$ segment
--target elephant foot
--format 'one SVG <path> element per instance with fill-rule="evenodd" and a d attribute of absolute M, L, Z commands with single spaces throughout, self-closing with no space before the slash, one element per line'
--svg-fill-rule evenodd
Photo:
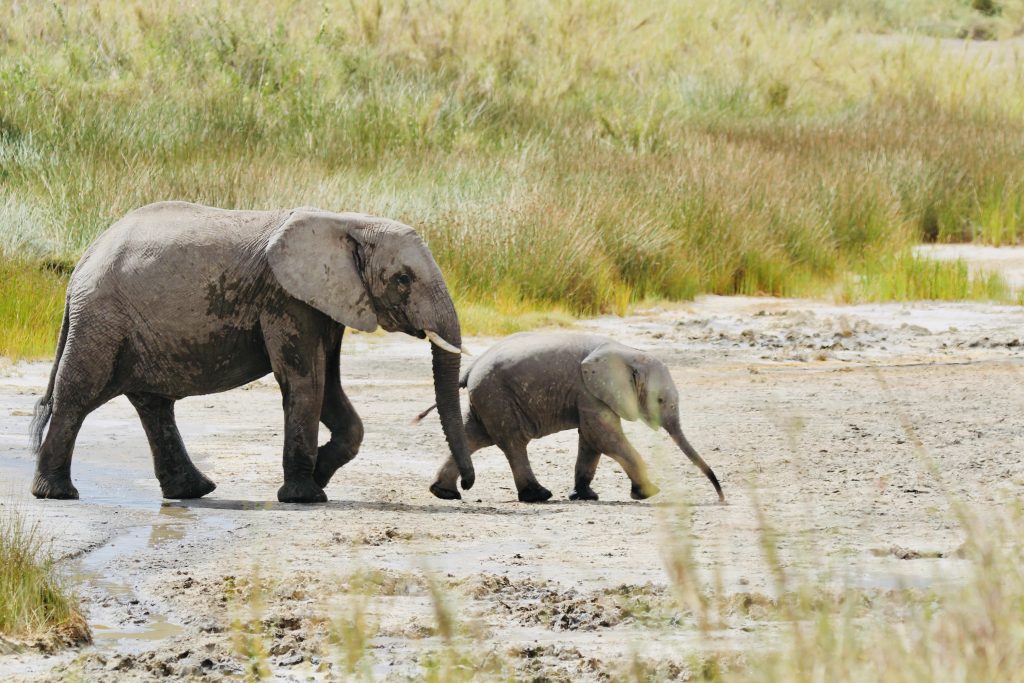
<path fill-rule="evenodd" d="M 520 502 L 525 502 L 529 503 L 546 501 L 552 497 L 552 493 L 547 489 L 539 484 L 534 484 L 518 492 L 518 498 Z"/>
<path fill-rule="evenodd" d="M 216 489 L 216 484 L 200 472 L 196 471 L 186 476 L 160 483 L 163 499 L 195 499 L 200 498 Z"/>
<path fill-rule="evenodd" d="M 578 486 L 569 494 L 569 499 L 574 501 L 578 500 L 595 501 L 599 500 L 599 495 L 588 486 Z"/>
<path fill-rule="evenodd" d="M 325 488 L 336 471 L 356 457 L 358 449 L 345 449 L 334 443 L 329 442 L 318 448 L 317 458 L 313 476 L 315 483 L 322 488 Z"/>
<path fill-rule="evenodd" d="M 631 498 L 635 500 L 643 500 L 653 496 L 660 492 L 660 488 L 649 482 L 642 485 L 633 484 L 631 487 Z"/>
<path fill-rule="evenodd" d="M 32 486 L 32 493 L 36 498 L 43 499 L 62 499 L 75 500 L 79 498 L 79 493 L 72 483 L 69 475 L 45 475 L 37 473 L 34 478 Z"/>
<path fill-rule="evenodd" d="M 279 490 L 277 495 L 280 502 L 287 503 L 310 503 L 327 502 L 326 492 L 310 478 L 306 480 L 302 480 L 286 482 Z"/>
<path fill-rule="evenodd" d="M 435 496 L 441 499 L 450 500 L 461 499 L 461 495 L 458 490 L 445 487 L 438 482 L 434 482 L 430 487 L 430 492 Z"/>

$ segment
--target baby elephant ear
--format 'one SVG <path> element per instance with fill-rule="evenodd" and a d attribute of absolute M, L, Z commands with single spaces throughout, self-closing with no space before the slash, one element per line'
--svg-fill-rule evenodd
<path fill-rule="evenodd" d="M 627 355 L 622 352 L 626 349 L 616 344 L 604 344 L 593 351 L 582 361 L 581 370 L 584 385 L 591 394 L 611 408 L 620 418 L 630 421 L 636 420 L 640 415 L 639 404 L 637 396 L 634 368 L 630 362 Z"/>
<path fill-rule="evenodd" d="M 317 309 L 342 324 L 368 333 L 377 329 L 377 319 L 361 274 L 357 240 L 359 231 L 364 227 L 365 217 L 297 209 L 270 237 L 266 253 L 273 274 L 287 293 Z"/>

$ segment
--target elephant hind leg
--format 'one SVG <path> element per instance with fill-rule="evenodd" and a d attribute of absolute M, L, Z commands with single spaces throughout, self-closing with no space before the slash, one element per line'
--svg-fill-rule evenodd
<path fill-rule="evenodd" d="M 79 493 L 71 481 L 70 470 L 75 441 L 85 418 L 91 410 L 76 404 L 62 407 L 53 412 L 46 435 L 41 445 L 37 459 L 36 469 L 32 485 L 32 493 L 36 498 L 51 499 L 79 499 Z"/>
<path fill-rule="evenodd" d="M 449 456 L 438 472 L 434 483 L 430 485 L 430 490 L 436 497 L 444 499 L 461 499 L 457 484 L 459 473 L 458 467 L 454 459 Z M 493 440 L 474 412 L 470 410 L 464 415 L 464 427 L 466 434 L 469 453 L 471 454 L 483 448 L 494 445 Z"/>
<path fill-rule="evenodd" d="M 517 438 L 506 441 L 502 441 L 497 444 L 504 453 L 510 465 L 517 490 L 518 498 L 521 502 L 542 502 L 551 498 L 552 493 L 538 482 L 530 464 L 526 448 L 528 441 L 523 438 Z"/>
<path fill-rule="evenodd" d="M 174 401 L 157 395 L 141 393 L 128 393 L 127 397 L 138 413 L 151 447 L 155 471 L 164 499 L 188 499 L 199 498 L 214 490 L 217 486 L 199 471 L 188 456 L 175 422 Z"/>
<path fill-rule="evenodd" d="M 601 455 L 600 451 L 590 445 L 581 434 L 579 439 L 577 460 L 575 467 L 575 476 L 574 489 L 569 496 L 570 500 L 598 500 L 598 494 L 591 489 L 591 484 L 596 472 Z"/>
<path fill-rule="evenodd" d="M 63 353 L 54 361 L 57 365 L 53 380 L 53 390 L 50 400 L 51 418 L 38 451 L 35 474 L 32 485 L 32 493 L 36 498 L 77 499 L 79 495 L 71 480 L 70 469 L 77 436 L 86 417 L 95 409 L 121 392 L 114 379 L 114 371 L 120 342 L 108 334 L 91 335 L 79 325 L 71 324 Z"/>

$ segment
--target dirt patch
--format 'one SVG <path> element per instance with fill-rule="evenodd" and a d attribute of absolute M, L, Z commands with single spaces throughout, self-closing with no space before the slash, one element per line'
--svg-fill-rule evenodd
<path fill-rule="evenodd" d="M 588 631 L 615 626 L 622 622 L 625 616 L 624 611 L 611 596 L 600 593 L 583 594 L 572 588 L 566 589 L 551 581 L 538 582 L 528 579 L 512 580 L 505 576 L 488 575 L 482 578 L 478 587 L 472 592 L 475 598 L 488 600 L 518 622 L 527 626 L 538 626 L 554 631 Z"/>
<path fill-rule="evenodd" d="M 577 435 L 569 431 L 530 444 L 530 456 L 538 479 L 556 494 L 547 504 L 519 504 L 507 464 L 496 448 L 477 453 L 477 485 L 460 501 L 435 500 L 427 490 L 446 448 L 435 416 L 414 427 L 409 419 L 433 402 L 428 344 L 397 335 L 351 335 L 342 354 L 343 384 L 367 427 L 362 452 L 332 480 L 324 506 L 279 505 L 282 418 L 279 392 L 269 377 L 235 392 L 187 399 L 177 405 L 180 428 L 196 463 L 219 487 L 199 501 L 162 502 L 144 434 L 128 401 L 116 399 L 88 418 L 80 436 L 72 470 L 81 501 L 33 501 L 26 496 L 34 462 L 27 445 L 28 412 L 47 382 L 48 363 L 11 365 L 0 379 L 0 478 L 29 518 L 40 522 L 63 566 L 76 579 L 97 645 L 49 657 L 23 652 L 0 655 L 0 673 L 5 680 L 148 680 L 166 676 L 211 680 L 250 675 L 255 661 L 279 680 L 343 679 L 352 648 L 364 654 L 360 661 L 377 679 L 419 680 L 449 664 L 549 680 L 611 680 L 645 671 L 682 679 L 768 645 L 780 626 L 775 571 L 781 568 L 788 587 L 815 586 L 819 599 L 866 599 L 873 610 L 888 590 L 940 590 L 969 574 L 972 565 L 955 552 L 965 540 L 949 504 L 952 495 L 982 514 L 997 515 L 1024 494 L 1021 374 L 1024 310 L 1017 307 L 956 304 L 842 306 L 792 300 L 707 297 L 693 304 L 579 324 L 663 357 L 681 390 L 683 430 L 721 479 L 729 505 L 718 505 L 709 484 L 664 435 L 632 423 L 623 426 L 663 491 L 646 502 L 630 500 L 628 479 L 611 460 L 603 460 L 593 484 L 600 502 L 570 502 Z M 703 618 L 669 580 L 667 557 L 673 557 L 672 574 L 691 581 L 707 613 Z M 775 536 L 777 569 L 763 556 L 762 516 Z M 482 351 L 493 340 L 469 339 L 466 346 Z"/>

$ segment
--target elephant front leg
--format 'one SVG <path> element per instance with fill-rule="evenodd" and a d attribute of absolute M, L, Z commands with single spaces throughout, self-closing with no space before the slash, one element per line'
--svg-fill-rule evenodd
<path fill-rule="evenodd" d="M 320 420 L 331 432 L 330 441 L 318 447 L 313 479 L 321 487 L 326 487 L 334 473 L 357 455 L 364 436 L 363 423 L 343 391 L 340 381 L 340 349 L 341 341 L 339 336 L 339 341 L 326 358 L 326 374 L 324 396 Z"/>
<path fill-rule="evenodd" d="M 283 459 L 284 483 L 278 492 L 278 501 L 290 503 L 326 502 L 327 498 L 323 489 L 314 479 L 317 454 L 317 436 L 324 391 L 325 354 L 321 337 L 300 318 L 286 318 L 282 320 L 270 320 L 264 324 L 264 333 L 273 371 L 282 393 L 285 424 Z"/>
<path fill-rule="evenodd" d="M 581 436 L 598 452 L 606 454 L 618 463 L 631 481 L 631 499 L 642 500 L 657 494 L 660 489 L 651 482 L 643 459 L 627 439 L 622 429 L 620 418 L 610 410 L 604 407 L 595 409 L 581 410 L 581 423 L 580 430 Z"/>
<path fill-rule="evenodd" d="M 321 397 L 315 387 L 298 377 L 279 380 L 282 389 L 285 418 L 283 463 L 284 483 L 277 493 L 279 502 L 298 503 L 326 502 L 327 498 L 323 489 L 313 477 L 316 462 L 318 422 Z"/>

